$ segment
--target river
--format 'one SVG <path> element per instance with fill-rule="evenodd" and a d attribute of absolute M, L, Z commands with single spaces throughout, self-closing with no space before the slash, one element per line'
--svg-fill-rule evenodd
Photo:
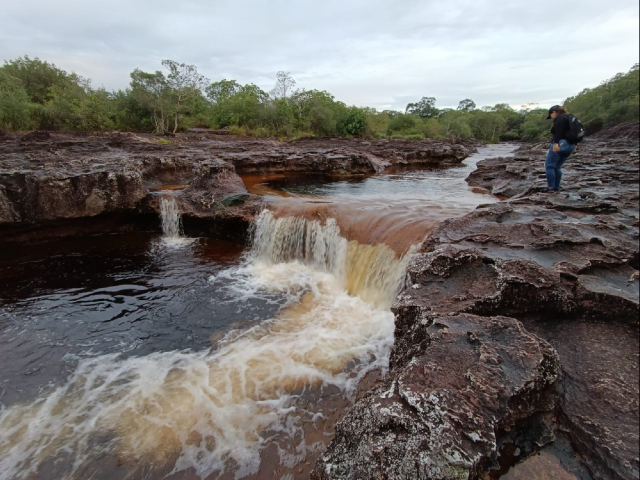
<path fill-rule="evenodd" d="M 268 206 L 257 219 L 250 247 L 205 238 L 189 239 L 180 236 L 178 192 L 163 203 L 164 235 L 139 233 L 69 238 L 0 251 L 0 479 L 230 478 L 307 478 L 315 459 L 330 440 L 334 426 L 362 389 L 385 373 L 393 340 L 392 302 L 404 283 L 406 264 L 422 239 L 446 218 L 462 216 L 480 204 L 498 201 L 485 192 L 469 187 L 464 180 L 481 158 L 509 155 L 515 147 L 500 145 L 482 148 L 458 167 L 430 169 L 405 168 L 365 177 L 332 178 L 278 175 L 243 177 L 250 191 L 265 196 Z"/>

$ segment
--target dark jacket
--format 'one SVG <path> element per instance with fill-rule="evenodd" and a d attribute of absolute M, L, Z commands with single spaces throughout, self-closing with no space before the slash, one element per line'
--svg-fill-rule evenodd
<path fill-rule="evenodd" d="M 559 143 L 560 140 L 564 139 L 568 141 L 568 136 L 570 132 L 570 122 L 568 114 L 559 114 L 554 120 L 553 125 L 551 129 L 551 133 L 553 134 L 553 143 Z"/>

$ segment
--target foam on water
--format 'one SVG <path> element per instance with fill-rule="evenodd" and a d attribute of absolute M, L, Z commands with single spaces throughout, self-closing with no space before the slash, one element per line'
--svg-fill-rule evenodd
<path fill-rule="evenodd" d="M 286 298 L 285 305 L 275 318 L 244 329 L 230 332 L 209 351 L 195 352 L 179 351 L 122 359 L 113 354 L 82 360 L 71 377 L 50 395 L 28 404 L 10 406 L 0 412 L 0 478 L 29 478 L 54 458 L 60 470 L 59 479 L 105 475 L 104 467 L 96 458 L 117 458 L 117 464 L 142 469 L 151 476 L 190 469 L 203 478 L 217 472 L 232 471 L 237 479 L 259 471 L 261 452 L 272 440 L 285 438 L 297 446 L 292 452 L 281 452 L 281 463 L 288 464 L 304 459 L 306 448 L 302 422 L 320 420 L 324 414 L 313 404 L 302 400 L 305 389 L 337 388 L 348 398 L 353 398 L 360 379 L 373 369 L 386 370 L 393 339 L 393 316 L 388 307 L 403 282 L 408 255 L 399 259 L 386 245 L 361 245 L 343 238 L 334 221 L 316 222 L 293 218 L 276 218 L 265 210 L 257 221 L 253 249 L 244 264 L 220 275 L 235 279 L 232 287 L 248 296 L 261 293 Z"/>

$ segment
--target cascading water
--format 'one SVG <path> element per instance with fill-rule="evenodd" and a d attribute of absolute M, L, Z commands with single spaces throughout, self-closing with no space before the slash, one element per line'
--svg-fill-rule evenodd
<path fill-rule="evenodd" d="M 375 245 L 363 245 L 355 241 L 349 241 L 341 235 L 335 219 L 329 217 L 323 225 L 320 221 L 311 221 L 298 217 L 288 217 L 276 218 L 268 209 L 261 213 L 256 223 L 254 247 L 252 251 L 253 261 L 274 264 L 296 261 L 311 266 L 320 271 L 332 274 L 349 294 L 361 297 L 366 301 L 382 308 L 389 308 L 392 302 L 402 285 L 407 262 L 414 249 L 410 249 L 408 254 L 398 259 L 394 251 L 382 243 Z"/>
<path fill-rule="evenodd" d="M 162 244 L 172 248 L 179 248 L 193 243 L 194 239 L 188 238 L 184 236 L 182 221 L 178 199 L 173 193 L 164 193 L 160 200 L 160 216 L 163 233 Z"/>
<path fill-rule="evenodd" d="M 388 308 L 403 282 L 409 254 L 399 258 L 386 244 L 362 245 L 344 238 L 331 218 L 324 223 L 297 218 L 277 218 L 265 210 L 256 221 L 253 246 L 244 264 L 209 279 L 213 283 L 230 278 L 237 297 L 263 295 L 285 302 L 276 317 L 248 328 L 229 332 L 212 351 L 175 351 L 121 359 L 115 354 L 81 360 L 67 382 L 48 396 L 28 404 L 16 404 L 0 412 L 0 478 L 31 478 L 53 459 L 58 463 L 58 478 L 118 478 L 128 475 L 161 478 L 173 472 L 192 473 L 202 478 L 226 472 L 238 479 L 257 474 L 269 446 L 275 447 L 279 468 L 291 470 L 314 456 L 330 438 L 333 422 L 322 406 L 323 392 L 336 392 L 346 401 L 353 398 L 361 379 L 374 370 L 385 371 L 393 341 L 393 316 Z M 166 237 L 181 234 L 176 201 L 162 201 L 163 227 Z M 309 395 L 321 400 L 309 403 Z"/>
<path fill-rule="evenodd" d="M 181 218 L 178 203 L 174 196 L 163 196 L 160 200 L 160 213 L 163 232 L 163 235 L 167 238 L 175 239 L 183 236 L 183 231 Z"/>

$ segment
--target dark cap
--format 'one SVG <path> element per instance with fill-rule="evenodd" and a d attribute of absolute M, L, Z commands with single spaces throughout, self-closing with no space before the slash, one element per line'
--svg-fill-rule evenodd
<path fill-rule="evenodd" d="M 561 106 L 559 105 L 555 105 L 548 109 L 548 117 L 545 119 L 550 119 L 551 117 L 551 113 L 561 110 Z"/>

